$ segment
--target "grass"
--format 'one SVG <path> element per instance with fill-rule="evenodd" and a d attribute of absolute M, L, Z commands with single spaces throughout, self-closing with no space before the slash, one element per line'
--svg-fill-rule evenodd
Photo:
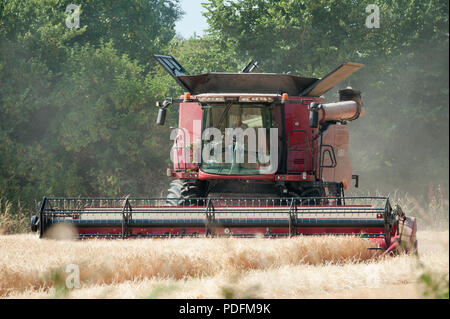
<path fill-rule="evenodd" d="M 30 219 L 33 212 L 30 210 L 23 207 L 19 201 L 16 206 L 11 202 L 0 197 L 0 235 L 11 234 L 24 233 L 30 231 Z"/>
<path fill-rule="evenodd" d="M 420 259 L 410 255 L 377 259 L 367 249 L 368 242 L 359 238 L 339 237 L 305 237 L 272 240 L 260 239 L 187 239 L 109 241 L 105 240 L 77 241 L 38 239 L 35 234 L 0 236 L 0 297 L 23 298 L 227 298 L 316 298 L 337 297 L 341 298 L 366 297 L 385 298 L 395 293 L 394 297 L 422 297 L 418 280 L 421 275 L 428 272 L 448 278 L 448 232 L 419 232 Z M 65 267 L 70 264 L 79 265 L 81 289 L 64 289 Z"/>
<path fill-rule="evenodd" d="M 421 229 L 440 230 L 449 230 L 449 206 L 448 191 L 444 190 L 440 185 L 429 184 L 428 193 L 420 198 L 398 190 L 390 194 L 382 193 L 378 191 L 373 194 L 362 191 L 353 188 L 350 196 L 389 196 L 390 198 L 391 205 L 400 205 L 407 216 L 416 217 L 418 225 Z"/>
<path fill-rule="evenodd" d="M 283 239 L 276 240 L 254 239 L 245 240 L 233 239 L 211 239 L 207 238 L 191 239 L 141 240 L 109 241 L 104 240 L 92 241 L 70 241 L 40 240 L 33 235 L 12 235 L 0 237 L 0 296 L 6 295 L 13 291 L 19 291 L 52 287 L 51 281 L 44 274 L 64 267 L 69 264 L 79 265 L 81 282 L 88 285 L 113 284 L 146 278 L 169 278 L 177 280 L 210 276 L 219 273 L 230 273 L 254 270 L 262 270 L 289 265 L 303 264 L 308 265 L 354 263 L 370 260 L 374 253 L 367 249 L 371 243 L 359 238 L 331 237 Z"/>
<path fill-rule="evenodd" d="M 440 186 L 434 186 L 430 183 L 428 195 L 426 200 L 422 202 L 413 197 L 408 197 L 405 201 L 410 203 L 409 210 L 415 214 L 425 225 L 433 229 L 448 229 L 449 223 L 449 203 L 448 196 Z"/>

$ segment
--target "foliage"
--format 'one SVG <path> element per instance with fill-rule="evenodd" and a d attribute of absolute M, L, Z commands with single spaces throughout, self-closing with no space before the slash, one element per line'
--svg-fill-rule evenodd
<path fill-rule="evenodd" d="M 433 299 L 449 299 L 449 277 L 448 273 L 437 272 L 430 269 L 429 267 L 425 266 L 423 262 L 419 261 L 418 263 L 418 267 L 422 272 L 418 279 L 419 287 L 424 298 Z"/>
<path fill-rule="evenodd" d="M 173 1 L 80 1 L 80 29 L 68 29 L 65 24 L 65 7 L 71 2 L 54 0 L 30 1 L 0 1 L 0 8 L 0 124 L 0 195 L 16 203 L 20 199 L 29 204 L 45 195 L 65 195 L 116 196 L 131 193 L 143 195 L 154 187 L 161 176 L 168 161 L 165 152 L 153 152 L 159 145 L 167 143 L 166 132 L 154 130 L 155 100 L 151 87 L 155 80 L 150 72 L 157 64 L 149 57 L 169 43 L 174 35 L 174 23 L 181 14 L 177 3 Z"/>
<path fill-rule="evenodd" d="M 449 282 L 447 274 L 442 275 L 438 275 L 430 272 L 424 272 L 420 277 L 420 281 L 424 286 L 423 296 L 426 298 L 441 299 L 449 299 Z"/>
<path fill-rule="evenodd" d="M 184 92 L 150 56 L 154 53 L 172 54 L 192 74 L 210 72 L 237 72 L 253 57 L 260 62 L 259 72 L 290 72 L 301 75 L 321 77 L 343 61 L 363 62 L 367 66 L 343 84 L 362 89 L 366 108 L 366 117 L 350 125 L 355 173 L 360 173 L 365 188 L 371 186 L 388 191 L 396 187 L 413 194 L 426 194 L 429 182 L 448 190 L 448 2 L 441 0 L 374 1 L 380 7 L 381 28 L 368 30 L 364 25 L 367 14 L 364 9 L 373 0 L 347 1 L 317 0 L 209 0 L 204 4 L 210 29 L 206 36 L 187 39 L 175 37 L 174 25 L 182 14 L 177 0 L 116 0 L 80 0 L 80 29 L 70 29 L 65 26 L 67 0 L 0 0 L 0 140 L 0 196 L 12 204 L 11 212 L 17 212 L 19 201 L 29 209 L 43 196 L 120 196 L 130 194 L 137 196 L 161 196 L 166 188 L 165 168 L 169 166 L 170 126 L 177 126 L 177 106 L 170 107 L 166 127 L 155 127 L 156 108 L 154 104 L 168 96 L 176 97 Z"/>
<path fill-rule="evenodd" d="M 23 207 L 19 201 L 18 206 L 15 211 L 11 202 L 0 197 L 0 235 L 12 234 L 17 233 L 21 233 L 25 232 L 29 230 L 30 220 L 32 213 L 31 211 Z"/>
<path fill-rule="evenodd" d="M 201 38 L 195 37 L 184 39 L 174 38 L 163 53 L 174 56 L 186 70 L 190 75 L 212 72 L 237 72 L 243 68 L 249 61 L 243 60 L 232 47 L 220 43 L 213 37 L 207 35 Z M 166 96 L 180 96 L 183 91 L 167 72 L 160 66 L 153 77 L 159 79 L 153 88 L 158 98 L 162 99 Z M 170 108 L 169 113 L 168 124 L 175 126 L 178 122 L 178 111 L 174 108 Z M 160 95 L 159 92 L 165 92 Z"/>

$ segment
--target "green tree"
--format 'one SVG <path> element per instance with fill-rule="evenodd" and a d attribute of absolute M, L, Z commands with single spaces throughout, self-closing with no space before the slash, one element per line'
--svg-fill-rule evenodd
<path fill-rule="evenodd" d="M 68 29 L 65 24 L 66 17 L 65 8 L 71 1 L 46 0 L 6 1 L 0 2 L 0 122 L 0 197 L 16 202 L 20 199 L 30 205 L 44 195 L 76 196 L 80 195 L 101 196 L 116 196 L 130 193 L 136 195 L 149 195 L 154 191 L 162 188 L 164 172 L 168 159 L 168 150 L 160 147 L 167 144 L 168 136 L 165 130 L 155 130 L 154 122 L 156 114 L 155 101 L 157 97 L 152 88 L 156 87 L 152 71 L 157 64 L 150 56 L 168 44 L 174 34 L 174 23 L 181 15 L 177 1 L 80 1 L 80 29 Z"/>
<path fill-rule="evenodd" d="M 64 46 L 70 47 L 76 43 L 80 45 L 89 44 L 97 46 L 104 42 L 113 41 L 115 47 L 120 54 L 125 54 L 145 65 L 149 64 L 151 54 L 169 43 L 175 34 L 175 21 L 179 19 L 182 13 L 177 0 L 121 0 L 117 1 L 99 0 L 85 0 L 77 1 L 80 11 L 80 29 L 67 29 L 66 24 L 66 19 L 68 15 L 65 11 L 68 5 L 74 2 L 69 0 L 29 0 L 25 1 L 15 0 L 0 0 L 0 34 L 13 41 L 22 36 L 32 37 L 30 45 L 39 50 L 40 55 L 54 65 L 59 65 L 53 58 L 58 53 L 64 52 Z"/>

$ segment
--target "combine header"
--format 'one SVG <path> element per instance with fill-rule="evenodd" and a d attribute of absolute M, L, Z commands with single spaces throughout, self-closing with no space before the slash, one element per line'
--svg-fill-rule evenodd
<path fill-rule="evenodd" d="M 374 248 L 390 253 L 401 250 L 412 251 L 417 248 L 415 219 L 406 216 L 398 205 L 392 207 L 388 197 L 346 197 L 343 192 L 350 188 L 353 180 L 358 188 L 359 176 L 353 175 L 348 145 L 349 138 L 347 124 L 363 115 L 364 111 L 360 92 L 349 87 L 339 91 L 339 102 L 325 103 L 322 95 L 360 68 L 361 64 L 345 63 L 321 79 L 308 78 L 285 74 L 251 73 L 258 65 L 253 61 L 239 73 L 212 73 L 189 76 L 181 65 L 171 56 L 154 55 L 158 61 L 187 92 L 177 100 L 167 99 L 160 104 L 157 123 L 164 126 L 167 108 L 173 103 L 179 103 L 179 127 L 170 135 L 174 143 L 171 153 L 173 165 L 167 172 L 173 179 L 166 198 L 44 198 L 38 215 L 32 217 L 31 227 L 43 236 L 52 225 L 66 223 L 76 226 L 79 238 L 189 237 L 204 236 L 220 236 L 253 237 L 259 234 L 266 237 L 283 237 L 301 235 L 355 235 L 367 238 L 374 243 Z"/>

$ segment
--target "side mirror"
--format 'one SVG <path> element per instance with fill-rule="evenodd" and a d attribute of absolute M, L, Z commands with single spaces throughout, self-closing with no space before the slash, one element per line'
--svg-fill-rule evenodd
<path fill-rule="evenodd" d="M 355 184 L 354 187 L 357 188 L 359 187 L 359 175 L 352 175 L 352 180 L 355 180 Z"/>
<path fill-rule="evenodd" d="M 166 113 L 166 109 L 160 108 L 159 109 L 157 117 L 156 124 L 159 125 L 163 126 L 165 123 Z"/>
<path fill-rule="evenodd" d="M 159 109 L 156 122 L 157 125 L 161 125 L 161 126 L 165 124 L 165 121 L 167 110 L 166 110 L 169 105 L 172 104 L 172 98 L 166 98 L 161 106 L 159 101 L 156 102 L 156 105 Z"/>

